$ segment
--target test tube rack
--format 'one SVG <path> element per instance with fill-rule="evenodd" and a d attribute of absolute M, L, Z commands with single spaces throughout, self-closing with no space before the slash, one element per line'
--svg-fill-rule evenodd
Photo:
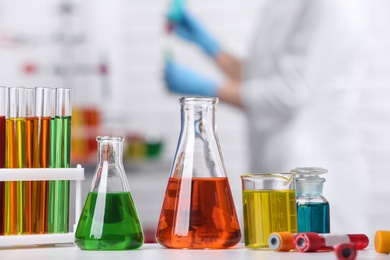
<path fill-rule="evenodd" d="M 75 168 L 12 168 L 0 169 L 0 181 L 42 181 L 63 180 L 76 181 L 75 191 L 76 193 L 75 200 L 75 220 L 77 221 L 81 213 L 82 205 L 81 206 L 82 190 L 82 182 L 85 178 L 84 173 L 84 169 L 79 165 Z M 74 232 L 69 232 L 67 233 L 37 234 L 7 235 L 0 236 L 0 247 L 26 245 L 38 245 L 49 244 L 72 243 L 74 242 Z M 74 226 L 74 231 L 76 226 L 77 222 Z"/>

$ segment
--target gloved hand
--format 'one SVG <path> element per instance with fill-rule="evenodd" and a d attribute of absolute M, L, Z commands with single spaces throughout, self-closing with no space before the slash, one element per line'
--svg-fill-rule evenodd
<path fill-rule="evenodd" d="M 179 21 L 175 21 L 175 31 L 178 35 L 187 40 L 195 43 L 205 51 L 209 55 L 214 58 L 221 50 L 219 43 L 206 31 L 199 21 L 198 21 L 184 10 Z"/>
<path fill-rule="evenodd" d="M 207 78 L 177 63 L 172 60 L 168 60 L 165 67 L 164 74 L 164 79 L 166 83 L 167 88 L 172 92 L 191 95 L 200 96 L 204 96 L 213 97 L 217 96 L 218 91 L 220 84 L 216 81 Z"/>

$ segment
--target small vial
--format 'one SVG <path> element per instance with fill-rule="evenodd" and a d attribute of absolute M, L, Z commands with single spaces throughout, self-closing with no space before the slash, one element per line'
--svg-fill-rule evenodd
<path fill-rule="evenodd" d="M 326 169 L 315 167 L 299 167 L 290 171 L 296 174 L 296 193 L 297 209 L 298 229 L 298 233 L 305 232 L 326 233 L 330 233 L 330 207 L 328 202 L 322 194 L 323 184 L 325 182 L 325 178 L 318 176 L 327 173 Z"/>
<path fill-rule="evenodd" d="M 374 245 L 375 251 L 378 253 L 382 253 L 389 254 L 390 252 L 390 231 L 378 230 L 375 234 Z"/>
<path fill-rule="evenodd" d="M 333 247 L 339 244 L 348 243 L 353 243 L 356 247 L 356 249 L 361 250 L 367 247 L 369 243 L 369 240 L 367 236 L 363 234 L 319 234 L 312 232 L 305 233 L 300 233 L 295 236 L 294 241 L 294 245 L 296 249 L 300 252 L 315 252 L 320 250 L 324 250 L 329 251 L 333 250 Z"/>
<path fill-rule="evenodd" d="M 268 241 L 268 245 L 271 250 L 278 251 L 288 252 L 293 249 L 294 249 L 294 236 L 292 233 L 288 232 L 274 232 L 270 234 Z"/>
<path fill-rule="evenodd" d="M 355 259 L 357 255 L 357 251 L 356 247 L 354 243 L 344 243 L 334 246 L 334 251 L 338 260 L 353 260 Z"/>

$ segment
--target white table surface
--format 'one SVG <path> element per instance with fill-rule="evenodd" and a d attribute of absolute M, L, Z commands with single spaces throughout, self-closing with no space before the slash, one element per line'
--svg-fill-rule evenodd
<path fill-rule="evenodd" d="M 135 259 L 139 260 L 146 259 L 158 259 L 199 260 L 205 260 L 232 259 L 237 260 L 241 259 L 266 260 L 270 259 L 275 260 L 281 259 L 296 260 L 337 259 L 334 252 L 301 253 L 297 252 L 283 252 L 248 250 L 242 243 L 230 249 L 220 250 L 197 250 L 175 249 L 167 249 L 157 244 L 145 244 L 140 248 L 136 250 L 120 251 L 89 251 L 81 250 L 72 244 L 60 244 L 62 245 L 50 246 L 14 247 L 4 248 L 0 247 L 0 260 L 18 260 L 39 259 L 43 260 L 50 259 L 54 259 L 58 260 L 65 259 L 70 260 L 75 259 L 90 260 L 119 260 L 123 259 L 130 260 Z M 370 245 L 367 249 L 358 251 L 357 259 L 390 259 L 390 255 L 376 253 Z"/>

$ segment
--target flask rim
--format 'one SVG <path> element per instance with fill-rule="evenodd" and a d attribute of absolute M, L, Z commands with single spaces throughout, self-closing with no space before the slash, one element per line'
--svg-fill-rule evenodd
<path fill-rule="evenodd" d="M 111 141 L 115 141 L 122 142 L 124 141 L 124 137 L 122 136 L 97 136 L 96 139 L 97 142 Z"/>

